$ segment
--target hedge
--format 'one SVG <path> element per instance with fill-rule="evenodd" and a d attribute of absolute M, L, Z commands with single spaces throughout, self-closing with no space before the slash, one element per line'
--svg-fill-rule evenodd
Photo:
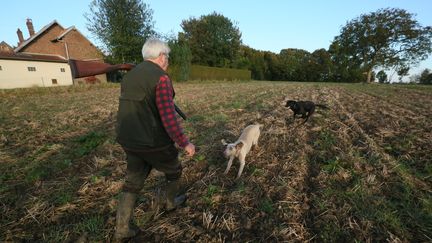
<path fill-rule="evenodd" d="M 188 77 L 188 80 L 251 80 L 251 71 L 242 69 L 234 69 L 224 68 L 212 67 L 197 65 L 191 65 Z M 168 71 L 172 79 L 176 81 L 182 81 L 185 79 L 178 76 L 181 72 L 178 67 L 174 66 L 170 67 Z"/>

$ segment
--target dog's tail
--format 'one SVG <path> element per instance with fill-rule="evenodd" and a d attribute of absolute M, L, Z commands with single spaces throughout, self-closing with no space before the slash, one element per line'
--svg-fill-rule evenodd
<path fill-rule="evenodd" d="M 320 108 L 326 109 L 330 109 L 327 105 L 321 104 L 316 104 L 314 105 Z"/>

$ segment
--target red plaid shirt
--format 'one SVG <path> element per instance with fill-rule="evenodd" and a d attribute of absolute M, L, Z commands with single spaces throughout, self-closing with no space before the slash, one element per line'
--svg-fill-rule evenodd
<path fill-rule="evenodd" d="M 163 125 L 170 138 L 181 147 L 184 148 L 189 142 L 183 131 L 183 130 L 176 116 L 176 112 L 174 107 L 173 94 L 173 87 L 170 78 L 166 75 L 160 77 L 159 81 L 156 87 L 156 102 Z"/>

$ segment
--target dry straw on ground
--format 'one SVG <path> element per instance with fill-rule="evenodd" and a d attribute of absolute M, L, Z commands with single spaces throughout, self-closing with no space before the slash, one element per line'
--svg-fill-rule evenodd
<path fill-rule="evenodd" d="M 176 84 L 176 102 L 190 117 L 184 124 L 187 133 L 197 146 L 197 155 L 190 159 L 180 156 L 184 167 L 183 182 L 188 198 L 187 205 L 174 212 L 154 211 L 155 193 L 164 183 L 163 174 L 153 171 L 140 195 L 135 212 L 135 222 L 142 230 L 135 242 L 210 242 L 353 241 L 426 242 L 432 239 L 431 185 L 432 89 L 428 87 L 369 85 L 349 85 L 270 82 L 208 82 Z M 122 150 L 114 141 L 115 118 L 120 88 L 116 85 L 98 85 L 41 90 L 37 89 L 2 92 L 0 96 L 0 167 L 1 171 L 0 204 L 2 216 L 0 223 L 0 241 L 11 242 L 31 241 L 48 242 L 61 242 L 74 240 L 108 242 L 113 234 L 117 197 L 123 182 L 126 167 Z M 245 169 L 241 178 L 235 181 L 235 169 L 224 175 L 226 161 L 222 155 L 221 139 L 235 140 L 245 126 L 257 122 L 265 125 L 257 147 L 248 155 Z M 329 105 L 330 110 L 318 110 L 306 124 L 292 118 L 292 113 L 283 106 L 285 97 L 297 100 L 311 100 Z"/>

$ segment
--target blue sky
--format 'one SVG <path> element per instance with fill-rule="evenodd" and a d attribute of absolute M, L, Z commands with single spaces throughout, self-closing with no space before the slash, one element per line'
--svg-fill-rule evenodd
<path fill-rule="evenodd" d="M 180 26 L 182 20 L 209 14 L 215 11 L 227 17 L 237 25 L 242 33 L 242 39 L 243 43 L 255 49 L 272 51 L 276 53 L 285 48 L 295 48 L 302 49 L 312 52 L 317 49 L 323 48 L 327 49 L 335 36 L 339 35 L 341 27 L 351 20 L 363 14 L 372 12 L 381 8 L 392 7 L 404 9 L 411 13 L 416 14 L 416 18 L 422 26 L 432 26 L 432 1 L 428 0 L 303 0 L 269 0 L 265 1 L 243 0 L 181 0 L 144 0 L 153 11 L 153 17 L 156 31 L 165 34 L 175 34 L 182 30 Z M 25 23 L 27 18 L 31 18 L 36 32 L 55 19 L 65 28 L 74 25 L 88 38 L 97 45 L 97 41 L 87 30 L 84 14 L 89 12 L 89 5 L 92 0 L 39 0 L 35 1 L 25 0 L 23 1 L 3 1 L 0 19 L 0 41 L 5 41 L 11 45 L 16 45 L 18 39 L 16 33 L 17 27 L 23 31 L 24 38 L 28 38 L 28 32 Z M 432 69 L 432 55 L 428 60 L 424 61 L 416 68 L 412 68 L 411 74 L 417 73 L 426 68 Z"/>

